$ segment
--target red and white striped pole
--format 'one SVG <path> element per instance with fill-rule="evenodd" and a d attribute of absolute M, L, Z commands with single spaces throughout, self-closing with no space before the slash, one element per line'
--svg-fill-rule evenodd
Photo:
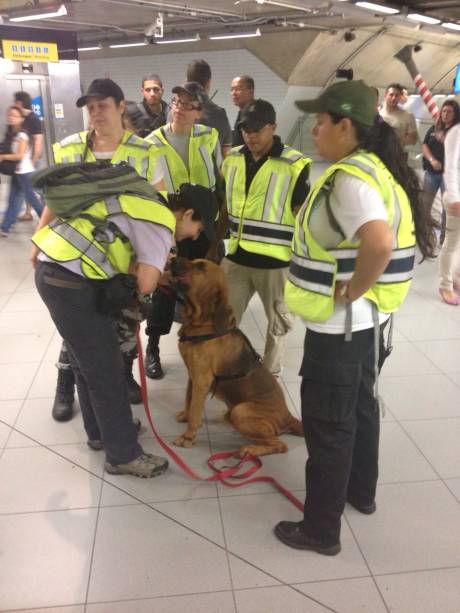
<path fill-rule="evenodd" d="M 394 57 L 404 63 L 414 81 L 415 84 L 427 108 L 435 121 L 437 120 L 440 112 L 438 107 L 423 77 L 418 70 L 412 58 L 412 53 L 413 45 L 407 45 L 400 50 Z"/>

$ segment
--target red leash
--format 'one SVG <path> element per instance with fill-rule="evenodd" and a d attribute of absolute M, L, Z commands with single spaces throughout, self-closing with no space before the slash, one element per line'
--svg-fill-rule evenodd
<path fill-rule="evenodd" d="M 235 488 L 250 484 L 263 482 L 272 484 L 285 496 L 303 513 L 304 504 L 272 477 L 268 476 L 251 477 L 263 466 L 260 457 L 248 456 L 231 465 L 225 465 L 219 468 L 215 463 L 235 456 L 233 451 L 214 453 L 207 460 L 208 467 L 214 472 L 208 477 L 202 477 L 195 473 L 179 456 L 174 450 L 165 443 L 155 428 L 148 403 L 146 379 L 139 324 L 136 329 L 136 338 L 137 344 L 142 397 L 146 416 L 155 438 L 166 453 L 183 472 L 193 479 L 210 482 L 219 481 L 229 487 Z M 252 464 L 248 469 L 242 470 L 245 463 L 249 462 Z M 238 482 L 232 482 L 228 479 L 238 480 Z"/>

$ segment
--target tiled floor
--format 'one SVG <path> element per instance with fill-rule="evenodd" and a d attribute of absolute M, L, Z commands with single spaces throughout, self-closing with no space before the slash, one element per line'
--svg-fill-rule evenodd
<path fill-rule="evenodd" d="M 79 414 L 70 423 L 58 424 L 49 417 L 56 375 L 54 364 L 60 342 L 35 291 L 27 254 L 32 224 L 24 224 L 0 243 L 0 611 L 28 610 L 67 613 L 178 613 L 279 613 L 459 613 L 460 600 L 460 310 L 441 304 L 436 293 L 436 264 L 425 264 L 418 269 L 412 292 L 396 320 L 395 350 L 384 370 L 380 387 L 388 408 L 382 424 L 381 475 L 375 516 L 363 516 L 347 506 L 343 520 L 341 555 L 332 558 L 291 550 L 279 543 L 272 534 L 273 525 L 280 519 L 299 519 L 299 512 L 267 483 L 236 490 L 188 479 L 176 466 L 155 481 L 103 474 L 103 455 L 87 448 Z M 174 420 L 174 411 L 181 406 L 186 379 L 177 351 L 174 333 L 162 342 L 166 379 L 148 384 L 153 415 L 161 433 L 169 440 L 184 427 Z M 182 457 L 200 474 L 207 475 L 206 460 L 211 451 L 237 448 L 241 440 L 220 418 L 221 408 L 216 400 L 207 401 L 207 421 L 193 450 L 181 450 Z M 305 449 L 302 439 L 286 436 L 289 454 L 265 458 L 263 472 L 273 475 L 303 498 Z M 288 339 L 283 384 L 292 412 L 299 412 L 298 373 L 304 331 L 298 322 Z M 243 322 L 256 347 L 262 348 L 263 316 L 260 304 L 254 300 Z M 158 445 L 147 432 L 141 436 L 145 449 L 158 451 Z"/>

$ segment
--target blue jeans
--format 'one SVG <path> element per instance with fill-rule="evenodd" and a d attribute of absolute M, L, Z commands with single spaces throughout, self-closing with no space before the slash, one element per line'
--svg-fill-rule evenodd
<path fill-rule="evenodd" d="M 15 173 L 11 178 L 11 183 L 7 209 L 2 224 L 1 229 L 6 232 L 10 231 L 11 226 L 15 223 L 24 199 L 31 205 L 40 218 L 43 210 L 43 205 L 32 187 L 29 180 L 30 173 L 19 174 Z"/>
<path fill-rule="evenodd" d="M 426 170 L 424 176 L 423 187 L 424 191 L 430 192 L 435 195 L 440 188 L 443 193 L 444 190 L 443 173 L 436 173 Z M 433 198 L 434 201 L 434 195 Z"/>

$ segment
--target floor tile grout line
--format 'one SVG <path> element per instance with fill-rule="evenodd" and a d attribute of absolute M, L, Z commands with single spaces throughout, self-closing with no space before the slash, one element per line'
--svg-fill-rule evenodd
<path fill-rule="evenodd" d="M 439 478 L 439 479 L 452 497 L 453 497 L 456 502 L 460 504 L 460 502 L 455 496 L 445 482 L 445 479 L 453 478 L 454 479 L 459 477 L 443 477 L 430 460 L 426 456 L 421 448 L 404 426 L 401 422 L 401 427 L 409 439 L 414 445 L 429 465 L 435 473 Z"/>
<path fill-rule="evenodd" d="M 86 613 L 87 609 L 88 599 L 90 588 L 94 557 L 94 554 L 96 546 L 97 535 L 98 531 L 99 519 L 101 512 L 101 508 L 100 504 L 102 499 L 103 491 L 103 482 L 101 479 L 100 484 L 99 497 L 97 509 L 96 518 L 94 529 L 93 541 L 92 545 L 88 571 L 88 576 L 86 589 L 84 609 L 83 613 Z"/>
<path fill-rule="evenodd" d="M 344 513 L 343 517 L 350 531 L 358 549 L 369 572 L 369 576 L 370 576 L 376 589 L 379 594 L 383 604 L 388 613 L 391 613 L 390 609 L 374 577 L 372 570 L 364 552 L 348 518 Z"/>

